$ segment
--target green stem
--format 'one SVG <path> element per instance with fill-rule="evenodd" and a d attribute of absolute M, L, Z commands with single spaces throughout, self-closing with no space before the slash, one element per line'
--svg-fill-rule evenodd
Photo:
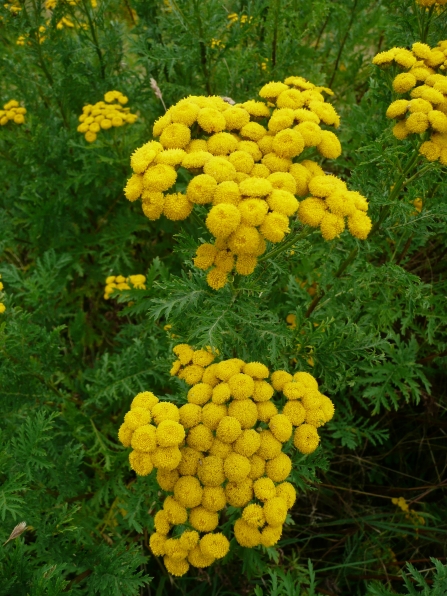
<path fill-rule="evenodd" d="M 346 31 L 341 42 L 334 66 L 333 72 L 330 80 L 328 84 L 329 88 L 331 88 L 337 73 L 339 63 L 350 31 L 353 23 L 358 0 L 354 0 L 354 3 L 352 8 L 351 17 Z"/>
<path fill-rule="evenodd" d="M 212 95 L 210 78 L 209 73 L 207 58 L 206 46 L 204 42 L 203 29 L 201 17 L 199 8 L 198 4 L 198 0 L 194 0 L 194 12 L 196 17 L 198 29 L 199 37 L 200 58 L 206 91 L 207 91 L 208 95 Z"/>
<path fill-rule="evenodd" d="M 272 45 L 272 66 L 273 70 L 276 66 L 277 60 L 277 54 L 278 32 L 278 27 L 279 15 L 281 7 L 281 0 L 276 0 L 274 8 L 275 12 L 274 21 L 274 27 Z"/>
<path fill-rule="evenodd" d="M 91 32 L 93 43 L 95 47 L 96 53 L 97 53 L 100 65 L 101 78 L 105 79 L 105 67 L 102 52 L 99 45 L 94 24 L 92 20 L 91 15 L 85 0 L 81 3 L 83 4 L 84 10 L 88 20 L 89 26 Z"/>

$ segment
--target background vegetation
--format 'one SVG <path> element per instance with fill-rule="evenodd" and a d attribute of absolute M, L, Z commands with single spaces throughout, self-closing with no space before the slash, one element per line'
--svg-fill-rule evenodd
<path fill-rule="evenodd" d="M 395 45 L 409 47 L 423 35 L 416 5 L 408 1 L 326 0 L 164 0 L 49 0 L 13 0 L 0 7 L 0 104 L 16 98 L 27 110 L 25 124 L 0 127 L 0 267 L 6 311 L 0 319 L 1 466 L 0 541 L 5 543 L 15 525 L 25 519 L 28 530 L 0 548 L 0 596 L 208 594 L 212 595 L 338 595 L 443 594 L 447 591 L 446 410 L 447 335 L 446 330 L 446 169 L 420 160 L 398 194 L 390 195 L 414 146 L 395 139 L 384 113 L 393 96 L 389 77 L 370 64 L 375 53 Z M 334 89 L 333 104 L 341 115 L 342 156 L 328 167 L 369 198 L 371 219 L 383 222 L 369 241 L 359 242 L 346 233 L 328 244 L 317 233 L 296 244 L 293 251 L 267 260 L 237 286 L 214 293 L 190 263 L 195 247 L 209 232 L 195 220 L 151 222 L 122 195 L 132 150 L 151 138 L 152 123 L 165 109 L 151 87 L 151 77 L 157 80 L 167 107 L 187 94 L 220 94 L 240 101 L 255 97 L 262 84 L 294 74 Z M 255 551 L 239 548 L 219 566 L 174 581 L 149 551 L 148 542 L 160 497 L 153 476 L 136 478 L 115 435 L 134 394 L 147 389 L 180 403 L 186 394 L 178 381 L 169 377 L 172 346 L 179 341 L 218 347 L 225 356 L 236 355 L 314 374 L 337 407 L 336 417 L 323 431 L 323 444 L 314 455 L 296 459 L 294 477 L 301 488 L 290 525 L 276 550 Z M 125 93 L 138 122 L 102 133 L 90 145 L 76 129 L 83 104 L 98 102 L 112 88 Z M 147 274 L 147 290 L 131 290 L 105 302 L 102 291 L 107 275 Z M 434 12 L 426 38 L 430 45 L 447 38 L 447 13 Z M 340 263 L 357 247 L 350 266 L 341 272 Z M 423 199 L 420 213 L 412 202 Z"/>

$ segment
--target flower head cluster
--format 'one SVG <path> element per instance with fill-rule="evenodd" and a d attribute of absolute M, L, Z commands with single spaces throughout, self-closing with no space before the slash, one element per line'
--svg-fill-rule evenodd
<path fill-rule="evenodd" d="M 208 272 L 207 279 L 209 286 L 216 290 L 224 287 L 232 270 L 241 275 L 250 275 L 255 269 L 258 257 L 266 251 L 266 242 L 280 243 L 289 231 L 289 219 L 297 213 L 302 223 L 320 228 L 325 240 L 334 239 L 344 230 L 346 217 L 350 232 L 359 238 L 366 238 L 372 225 L 366 213 L 368 202 L 358 193 L 349 191 L 344 182 L 333 176 L 326 176 L 321 167 L 311 160 L 296 161 L 306 148 L 314 148 L 323 158 L 336 159 L 341 153 L 341 145 L 336 135 L 326 127 L 339 127 L 340 118 L 332 105 L 326 102 L 323 93 L 333 93 L 329 89 L 318 87 L 300 77 L 289 77 L 283 82 L 269 82 L 259 92 L 262 101 L 250 100 L 240 104 L 231 105 L 220 97 L 191 96 L 180 101 L 154 123 L 153 134 L 160 141 L 150 141 L 135 151 L 130 159 L 133 173 L 125 188 L 126 197 L 133 202 L 141 196 L 145 215 L 154 221 L 163 214 L 170 220 L 182 220 L 188 218 L 195 204 L 209 207 L 206 225 L 215 242 L 199 246 L 194 262 L 197 267 Z M 172 192 L 177 179 L 177 170 L 181 167 L 193 173 L 185 194 Z M 300 205 L 297 197 L 308 197 Z"/>
<path fill-rule="evenodd" d="M 3 314 L 5 312 L 6 308 L 6 307 L 3 302 L 0 302 L 0 314 Z M 0 292 L 2 292 L 4 287 L 2 282 L 0 281 Z M 0 280 L 1 280 L 1 274 L 0 276 Z"/>
<path fill-rule="evenodd" d="M 9 121 L 13 121 L 17 125 L 24 123 L 25 119 L 26 110 L 24 107 L 20 107 L 18 101 L 14 100 L 11 100 L 4 105 L 2 110 L 0 110 L 0 125 L 5 126 Z"/>
<path fill-rule="evenodd" d="M 146 277 L 140 273 L 135 275 L 131 275 L 126 278 L 120 275 L 116 276 L 110 276 L 106 278 L 105 283 L 104 295 L 104 299 L 108 300 L 113 292 L 117 290 L 144 289 L 146 289 Z"/>
<path fill-rule="evenodd" d="M 128 98 L 118 91 L 109 91 L 104 96 L 104 101 L 100 101 L 93 105 L 88 104 L 83 107 L 83 113 L 79 118 L 80 124 L 77 129 L 79 132 L 84 134 L 86 140 L 91 143 L 97 139 L 97 134 L 102 130 L 107 130 L 113 127 L 120 127 L 126 124 L 133 124 L 137 119 L 137 115 L 130 112 L 130 108 L 122 107 L 128 102 Z"/>
<path fill-rule="evenodd" d="M 234 536 L 240 545 L 251 548 L 261 545 L 269 548 L 279 541 L 286 518 L 296 499 L 296 490 L 288 478 L 292 468 L 292 460 L 283 451 L 283 445 L 289 441 L 303 454 L 311 454 L 319 444 L 318 428 L 333 417 L 334 407 L 330 399 L 319 392 L 317 382 L 310 374 L 302 372 L 292 375 L 285 371 L 270 372 L 261 362 L 246 362 L 237 358 L 216 362 L 212 348 L 194 349 L 185 343 L 174 347 L 176 358 L 170 373 L 185 381 L 189 388 L 187 402 L 179 408 L 170 402 L 162 402 L 150 392 L 140 393 L 135 397 L 119 431 L 119 438 L 124 446 L 134 448 L 129 457 L 131 467 L 140 475 L 147 475 L 156 467 L 158 485 L 168 493 L 161 510 L 154 516 L 155 531 L 149 542 L 155 556 L 164 556 L 165 566 L 172 575 L 182 576 L 190 566 L 203 568 L 229 553 L 229 540 L 218 530 L 220 513 L 227 505 L 240 509 L 241 514 L 234 525 Z M 279 408 L 280 399 L 273 399 L 276 390 L 285 396 L 285 406 Z M 183 526 L 183 534 L 178 527 L 172 536 L 171 531 L 177 526 Z"/>
<path fill-rule="evenodd" d="M 419 150 L 422 155 L 429 161 L 435 161 L 439 160 L 442 165 L 447 165 L 447 76 L 443 73 L 447 66 L 447 40 L 438 43 L 436 47 L 431 48 L 428 44 L 418 42 L 414 43 L 411 51 L 403 48 L 394 48 L 376 55 L 372 62 L 379 66 L 386 67 L 394 63 L 403 71 L 396 75 L 393 82 L 393 90 L 404 97 L 391 102 L 386 113 L 387 117 L 399 121 L 393 128 L 393 133 L 396 138 L 403 140 L 411 134 L 427 134 L 427 140 L 423 142 Z"/>
<path fill-rule="evenodd" d="M 443 6 L 447 5 L 447 0 L 416 0 L 416 3 L 420 6 L 426 9 L 428 9 L 432 7 L 434 7 L 438 10 Z"/>

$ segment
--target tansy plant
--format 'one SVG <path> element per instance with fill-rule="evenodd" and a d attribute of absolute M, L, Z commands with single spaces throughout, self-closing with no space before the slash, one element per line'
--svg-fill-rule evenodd
<path fill-rule="evenodd" d="M 125 188 L 126 197 L 132 202 L 141 197 L 144 214 L 153 221 L 164 215 L 171 220 L 184 220 L 191 215 L 195 206 L 206 206 L 206 225 L 215 242 L 199 245 L 194 262 L 195 266 L 207 272 L 207 284 L 216 291 L 225 286 L 232 271 L 245 276 L 252 274 L 260 257 L 266 252 L 267 243 L 280 244 L 290 231 L 290 219 L 298 212 L 299 221 L 307 226 L 320 228 L 322 236 L 327 240 L 333 240 L 344 231 L 346 218 L 350 233 L 361 240 L 367 237 L 372 225 L 367 214 L 368 202 L 360 193 L 348 190 L 345 182 L 333 175 L 327 175 L 315 161 L 301 158 L 304 153 L 310 157 L 314 151 L 326 159 L 335 159 L 341 155 L 341 145 L 336 135 L 328 127 L 338 128 L 340 119 L 334 107 L 325 101 L 324 93 L 333 94 L 330 89 L 319 87 L 298 76 L 290 76 L 283 82 L 269 82 L 258 92 L 263 101 L 249 100 L 241 104 L 232 105 L 220 97 L 189 96 L 173 106 L 154 124 L 153 135 L 159 141 L 150 141 L 135 151 L 131 157 L 132 175 Z M 190 179 L 185 193 L 174 192 L 179 169 L 190 171 Z"/>
<path fill-rule="evenodd" d="M 108 276 L 105 281 L 104 295 L 104 299 L 108 300 L 113 292 L 132 289 L 146 289 L 146 277 L 141 274 L 134 274 L 136 275 L 131 275 L 126 278 L 121 275 L 115 276 Z"/>
<path fill-rule="evenodd" d="M 107 92 L 104 96 L 104 101 L 100 101 L 93 105 L 88 104 L 83 107 L 83 113 L 79 118 L 80 123 L 77 129 L 79 132 L 84 134 L 86 140 L 90 143 L 94 142 L 97 138 L 97 134 L 103 130 L 107 130 L 113 127 L 120 127 L 126 124 L 133 124 L 137 119 L 137 115 L 131 113 L 130 108 L 123 107 L 128 103 L 128 98 L 120 92 L 115 90 Z"/>
<path fill-rule="evenodd" d="M 248 362 L 235 358 L 214 362 L 216 357 L 211 348 L 195 350 L 187 344 L 178 344 L 173 350 L 177 358 L 170 372 L 189 385 L 185 404 L 179 407 L 168 401 L 162 401 L 151 392 L 142 392 L 135 397 L 117 435 L 124 446 L 133 448 L 129 456 L 130 467 L 139 475 L 146 476 L 156 470 L 157 485 L 167 494 L 162 507 L 154 516 L 155 532 L 150 539 L 150 546 L 154 556 L 164 556 L 165 567 L 172 575 L 183 576 L 190 567 L 205 568 L 227 555 L 230 549 L 230 540 L 219 528 L 223 515 L 231 519 L 235 539 L 243 548 L 272 547 L 279 541 L 286 518 L 296 499 L 296 490 L 288 479 L 292 470 L 292 460 L 283 450 L 311 454 L 319 445 L 318 429 L 333 418 L 334 406 L 331 400 L 319 392 L 317 380 L 307 372 L 298 372 L 293 375 L 283 370 L 272 372 L 261 362 Z M 234 509 L 225 512 L 227 505 Z"/>

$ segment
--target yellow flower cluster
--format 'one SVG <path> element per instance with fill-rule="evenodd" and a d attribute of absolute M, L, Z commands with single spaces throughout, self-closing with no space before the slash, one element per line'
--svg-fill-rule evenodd
<path fill-rule="evenodd" d="M 253 17 L 248 17 L 248 15 L 242 15 L 239 17 L 238 13 L 230 13 L 227 18 L 229 21 L 229 26 L 233 25 L 239 21 L 241 25 L 248 23 L 250 23 L 253 19 Z"/>
<path fill-rule="evenodd" d="M 154 556 L 164 556 L 165 567 L 173 575 L 181 576 L 192 566 L 202 568 L 225 556 L 229 550 L 229 540 L 221 533 L 215 531 L 219 524 L 219 513 L 228 505 L 242 510 L 234 526 L 234 535 L 240 545 L 251 548 L 261 545 L 269 548 L 279 541 L 287 514 L 296 500 L 296 490 L 288 480 L 293 462 L 283 451 L 283 444 L 289 441 L 303 454 L 313 453 L 319 443 L 318 428 L 331 419 L 335 409 L 330 399 L 319 392 L 317 382 L 310 374 L 302 372 L 292 375 L 285 371 L 271 373 L 261 362 L 245 362 L 237 358 L 214 363 L 215 355 L 210 348 L 196 350 L 186 344 L 179 344 L 173 350 L 177 358 L 170 372 L 188 384 L 187 402 L 179 408 L 172 403 L 160 401 L 153 393 L 143 392 L 135 397 L 119 431 L 119 438 L 124 446 L 134 448 L 129 457 L 131 468 L 139 475 L 146 475 L 157 469 L 157 481 L 161 488 L 171 494 L 165 498 L 162 510 L 155 515 L 155 532 L 149 540 Z M 280 413 L 273 399 L 275 391 L 282 393 L 287 400 Z M 176 537 L 169 536 L 172 529 L 180 525 L 184 526 L 184 533 L 175 532 Z"/>
<path fill-rule="evenodd" d="M 430 133 L 430 138 L 421 144 L 419 151 L 428 161 L 435 161 L 439 160 L 442 165 L 447 165 L 447 76 L 437 70 L 445 71 L 447 64 L 447 40 L 438 43 L 436 47 L 431 48 L 428 44 L 418 42 L 414 43 L 411 51 L 403 48 L 393 48 L 374 57 L 373 63 L 381 67 L 388 66 L 393 63 L 397 64 L 403 71 L 394 78 L 393 88 L 396 93 L 406 95 L 406 99 L 397 99 L 390 104 L 386 113 L 387 117 L 399 120 L 393 128 L 393 135 L 401 141 L 411 134 Z"/>
<path fill-rule="evenodd" d="M 10 101 L 3 105 L 3 110 L 0 110 L 0 125 L 4 126 L 9 122 L 7 121 L 12 121 L 16 124 L 23 124 L 25 120 L 26 108 L 20 107 L 18 101 L 14 100 L 10 100 Z"/>
<path fill-rule="evenodd" d="M 420 6 L 424 8 L 430 8 L 434 6 L 437 8 L 443 6 L 447 5 L 447 0 L 416 0 L 416 3 Z"/>
<path fill-rule="evenodd" d="M 137 115 L 130 112 L 130 108 L 122 107 L 128 102 L 128 98 L 118 91 L 110 91 L 104 94 L 104 101 L 100 101 L 93 105 L 88 104 L 83 107 L 83 113 L 79 118 L 80 124 L 76 130 L 85 135 L 85 139 L 90 143 L 95 141 L 97 137 L 97 133 L 103 130 L 107 130 L 113 127 L 120 127 L 126 124 L 133 124 L 137 119 Z"/>
<path fill-rule="evenodd" d="M 5 312 L 6 308 L 7 307 L 3 304 L 5 303 L 0 302 L 0 314 L 3 314 Z M 3 289 L 4 287 L 2 282 L 0 280 L 0 292 L 4 290 Z M 0 274 L 0 278 L 1 280 L 1 276 Z"/>
<path fill-rule="evenodd" d="M 259 93 L 263 101 L 250 100 L 240 104 L 231 105 L 219 97 L 191 96 L 181 100 L 154 124 L 153 134 L 160 141 L 150 141 L 135 151 L 131 157 L 132 176 L 127 183 L 124 194 L 131 202 L 141 197 L 145 216 L 155 221 L 163 214 L 170 220 L 184 220 L 189 216 L 195 204 L 210 206 L 205 225 L 215 239 L 214 243 L 199 246 L 194 263 L 198 268 L 209 271 L 207 277 L 208 285 L 216 290 L 224 287 L 232 270 L 241 275 L 250 275 L 255 269 L 258 257 L 266 251 L 266 242 L 280 243 L 289 231 L 289 218 L 297 214 L 302 223 L 320 228 L 324 239 L 331 240 L 344 230 L 346 216 L 351 234 L 362 239 L 367 238 L 372 223 L 366 213 L 368 201 L 357 192 L 349 191 L 343 181 L 333 176 L 327 176 L 318 164 L 310 160 L 293 162 L 307 148 L 314 148 L 325 158 L 338 158 L 342 151 L 337 135 L 319 125 L 339 127 L 339 117 L 332 105 L 325 102 L 323 92 L 332 93 L 329 89 L 315 86 L 301 77 L 288 77 L 285 82 L 272 82 L 265 85 Z M 164 194 L 175 186 L 179 166 L 193 173 L 185 194 L 172 192 Z M 307 198 L 299 204 L 296 196 Z"/>
<path fill-rule="evenodd" d="M 130 276 L 126 278 L 120 275 L 116 276 L 110 276 L 106 278 L 105 283 L 104 295 L 104 299 L 108 300 L 113 292 L 117 290 L 146 289 L 146 277 L 141 274 L 130 275 Z"/>

